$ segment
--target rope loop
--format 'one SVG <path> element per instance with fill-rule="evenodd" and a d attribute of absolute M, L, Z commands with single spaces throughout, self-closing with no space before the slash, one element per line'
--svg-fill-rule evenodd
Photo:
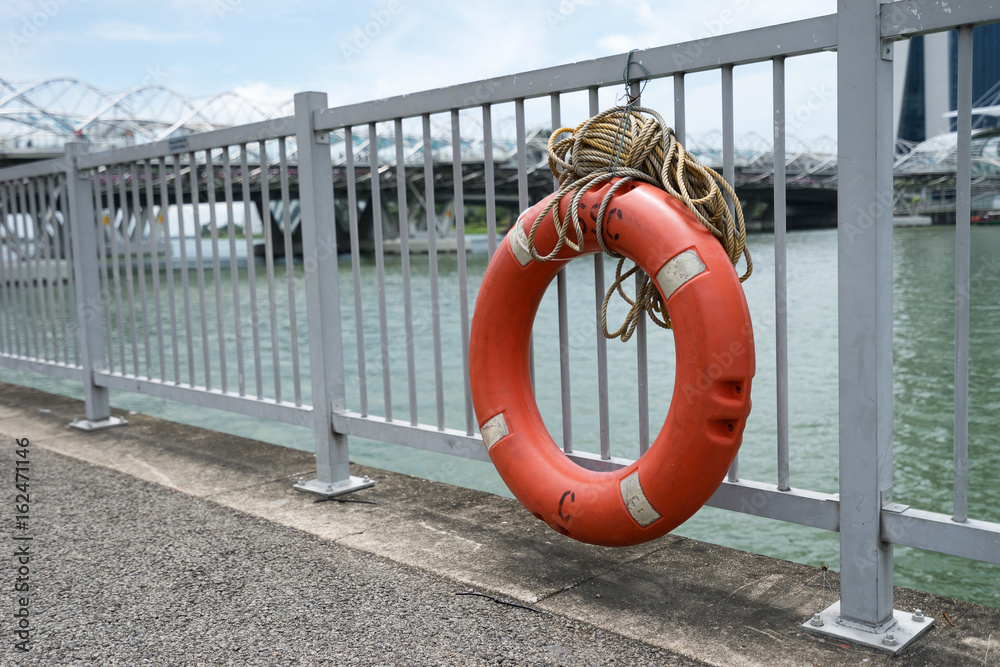
<path fill-rule="evenodd" d="M 745 221 L 739 201 L 731 185 L 717 172 L 699 163 L 693 155 L 687 152 L 657 112 L 637 105 L 638 96 L 626 105 L 610 108 L 588 119 L 575 128 L 563 127 L 554 131 L 548 141 L 549 167 L 559 184 L 556 194 L 533 222 L 528 234 L 527 250 L 536 261 L 551 261 L 565 245 L 579 252 L 583 246 L 583 228 L 579 216 L 579 203 L 586 192 L 615 178 L 619 178 L 604 196 L 597 215 L 596 236 L 604 252 L 619 259 L 615 282 L 607 291 L 602 307 L 602 326 L 605 337 L 627 341 L 632 335 L 643 311 L 659 326 L 670 329 L 670 317 L 655 285 L 636 265 L 622 274 L 625 259 L 606 246 L 602 229 L 609 203 L 619 187 L 628 182 L 643 181 L 661 188 L 685 204 L 691 212 L 720 242 L 735 268 L 742 257 L 746 268 L 739 281 L 744 282 L 752 273 L 753 263 L 746 245 Z M 534 247 L 535 234 L 546 215 L 557 207 L 565 196 L 571 196 L 564 216 L 552 215 L 559 236 L 556 245 L 547 255 L 540 255 Z M 622 326 L 612 333 L 607 328 L 607 306 L 615 291 L 629 304 L 630 310 Z M 637 275 L 638 291 L 633 299 L 623 289 L 624 280 Z M 734 204 L 731 210 L 726 198 Z"/>

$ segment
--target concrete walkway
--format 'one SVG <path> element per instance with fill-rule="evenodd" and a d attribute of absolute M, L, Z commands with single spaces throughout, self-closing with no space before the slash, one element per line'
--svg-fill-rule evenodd
<path fill-rule="evenodd" d="M 0 383 L 0 464 L 5 468 L 4 554 L 25 544 L 13 538 L 30 534 L 30 653 L 16 651 L 17 563 L 8 556 L 4 570 L 2 664 L 341 664 L 382 665 L 444 664 L 663 665 L 1000 665 L 1000 610 L 902 589 L 896 591 L 896 608 L 919 609 L 939 620 L 926 636 L 897 658 L 807 635 L 798 626 L 822 605 L 821 573 L 817 569 L 672 536 L 634 548 L 609 549 L 580 544 L 554 533 L 512 500 L 360 466 L 351 472 L 373 476 L 377 485 L 338 501 L 320 501 L 291 489 L 291 481 L 314 470 L 311 454 L 132 414 L 127 427 L 88 434 L 66 426 L 84 413 L 79 401 Z M 16 439 L 30 439 L 30 517 L 27 531 L 17 531 L 13 514 Z"/>

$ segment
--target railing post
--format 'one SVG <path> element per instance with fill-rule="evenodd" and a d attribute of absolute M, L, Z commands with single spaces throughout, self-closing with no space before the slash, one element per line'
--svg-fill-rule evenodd
<path fill-rule="evenodd" d="M 349 475 L 348 442 L 346 434 L 334 432 L 332 424 L 333 414 L 346 410 L 346 395 L 343 360 L 337 249 L 329 133 L 315 131 L 314 112 L 328 107 L 325 93 L 306 92 L 294 95 L 295 117 L 307 316 L 312 391 L 314 440 L 317 465 L 317 479 L 296 483 L 294 488 L 331 497 L 371 486 L 374 482 L 367 479 Z"/>
<path fill-rule="evenodd" d="M 808 629 L 896 653 L 930 626 L 928 622 L 917 623 L 907 614 L 893 610 L 893 545 L 881 539 L 881 512 L 892 510 L 893 367 L 892 363 L 893 231 L 893 45 L 880 39 L 880 0 L 838 0 L 838 261 L 840 550 L 840 600 L 802 625 Z"/>
<path fill-rule="evenodd" d="M 105 357 L 101 294 L 97 244 L 97 232 L 93 194 L 89 171 L 78 169 L 78 157 L 88 152 L 88 145 L 79 141 L 65 144 L 65 165 L 69 212 L 66 224 L 70 225 L 77 309 L 76 318 L 76 329 L 80 345 L 86 418 L 71 422 L 70 426 L 89 431 L 125 425 L 126 419 L 111 416 L 108 389 L 94 383 L 94 372 L 103 369 Z"/>

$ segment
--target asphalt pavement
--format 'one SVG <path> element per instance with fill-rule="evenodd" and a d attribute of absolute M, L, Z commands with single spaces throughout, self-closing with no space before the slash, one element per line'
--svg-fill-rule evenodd
<path fill-rule="evenodd" d="M 5 663 L 13 665 L 536 665 L 689 665 L 698 664 L 647 644 L 525 605 L 409 567 L 115 471 L 32 446 L 30 450 L 30 623 L 33 630 L 26 653 L 17 650 L 10 633 L 5 633 Z M 0 435 L 0 467 L 14 470 L 15 439 Z M 8 592 L 6 606 L 15 607 Z"/>

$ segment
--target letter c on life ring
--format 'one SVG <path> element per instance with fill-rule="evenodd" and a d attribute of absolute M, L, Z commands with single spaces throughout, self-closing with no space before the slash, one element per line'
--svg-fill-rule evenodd
<path fill-rule="evenodd" d="M 524 212 L 490 262 L 480 289 L 471 329 L 470 368 L 472 398 L 483 439 L 494 465 L 513 494 L 528 510 L 557 531 L 583 542 L 609 546 L 633 545 L 661 537 L 688 519 L 709 499 L 724 478 L 738 450 L 750 408 L 751 381 L 755 371 L 753 335 L 749 313 L 739 279 L 723 247 L 676 198 L 650 184 L 629 182 L 618 189 L 609 208 L 619 209 L 602 227 L 606 246 L 636 262 L 657 285 L 671 317 L 676 353 L 676 373 L 673 395 L 665 422 L 647 451 L 631 465 L 611 472 L 588 470 L 567 457 L 548 433 L 536 404 L 529 371 L 529 347 L 533 321 L 545 291 L 566 260 L 600 251 L 589 211 L 596 208 L 614 181 L 584 194 L 581 209 L 586 226 L 584 245 L 579 252 L 565 245 L 552 262 L 534 261 L 526 248 L 527 229 L 552 196 Z M 549 213 L 536 232 L 534 245 L 541 255 L 555 247 L 558 236 Z M 562 216 L 570 197 L 558 205 Z"/>

